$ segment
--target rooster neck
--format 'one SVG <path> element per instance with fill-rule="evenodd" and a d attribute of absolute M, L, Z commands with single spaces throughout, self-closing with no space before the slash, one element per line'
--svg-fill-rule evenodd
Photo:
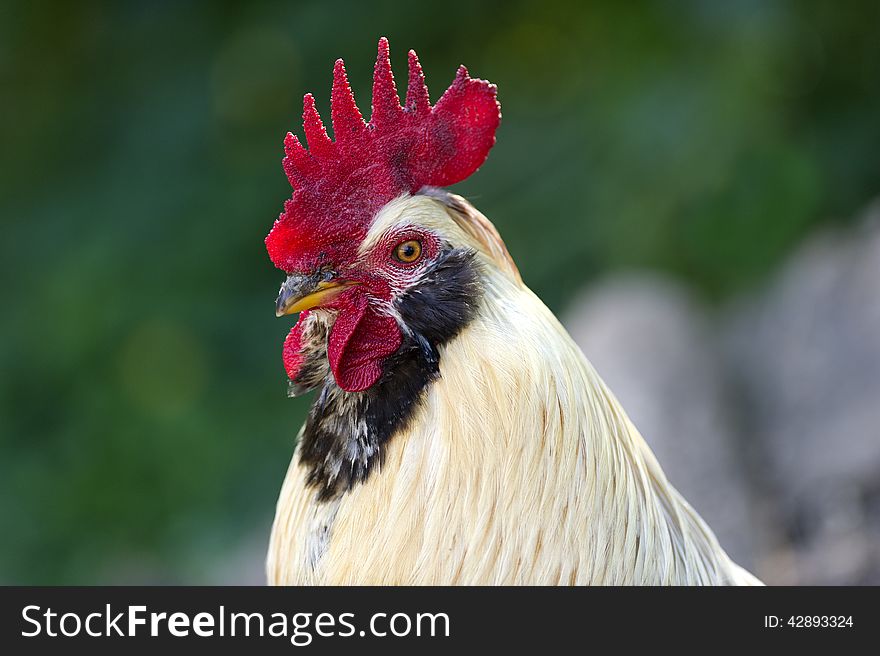
<path fill-rule="evenodd" d="M 301 438 L 300 465 L 308 469 L 307 483 L 317 489 L 317 500 L 324 501 L 334 499 L 368 478 L 377 464 L 381 465 L 385 444 L 398 432 L 405 429 L 424 398 L 427 387 L 439 376 L 440 348 L 455 338 L 474 317 L 482 295 L 474 252 L 462 249 L 448 249 L 440 255 L 417 283 L 398 298 L 394 306 L 399 317 L 404 338 L 401 347 L 385 361 L 383 376 L 367 391 L 350 393 L 340 389 L 326 365 L 326 346 L 315 350 L 306 369 L 308 376 L 313 378 L 319 370 L 324 374 L 318 395 L 310 410 Z M 316 337 L 322 344 L 326 345 L 326 331 Z"/>

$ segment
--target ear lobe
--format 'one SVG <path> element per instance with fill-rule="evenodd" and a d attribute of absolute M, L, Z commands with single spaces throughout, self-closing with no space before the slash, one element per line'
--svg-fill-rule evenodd
<path fill-rule="evenodd" d="M 396 321 L 391 317 L 380 313 L 370 305 L 366 294 L 359 290 L 352 290 L 351 303 L 340 312 L 330 332 L 328 343 L 328 357 L 334 376 L 339 387 L 348 392 L 358 392 L 368 389 L 378 380 L 382 373 L 382 361 L 397 350 L 401 346 L 402 336 Z"/>

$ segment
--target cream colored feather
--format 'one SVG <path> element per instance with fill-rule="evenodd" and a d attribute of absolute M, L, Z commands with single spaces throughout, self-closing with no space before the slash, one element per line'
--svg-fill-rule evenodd
<path fill-rule="evenodd" d="M 441 377 L 433 383 L 409 427 L 389 440 L 381 467 L 337 500 L 317 503 L 295 452 L 278 501 L 267 564 L 268 579 L 271 584 L 760 584 L 758 580 L 730 560 L 704 522 L 667 481 L 657 461 L 626 414 L 556 318 L 523 283 L 491 223 L 459 197 L 422 195 L 395 200 L 378 215 L 360 251 L 365 253 L 392 227 L 408 223 L 433 231 L 455 246 L 476 249 L 483 271 L 485 297 L 476 319 L 441 351 Z"/>

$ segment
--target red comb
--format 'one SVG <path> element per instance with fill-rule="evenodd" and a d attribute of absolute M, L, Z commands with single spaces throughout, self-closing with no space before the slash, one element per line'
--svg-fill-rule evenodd
<path fill-rule="evenodd" d="M 401 107 L 390 65 L 388 40 L 383 37 L 379 42 L 374 75 L 371 122 L 365 123 L 353 97 L 342 60 L 335 63 L 331 99 L 331 117 L 335 141 L 329 139 L 310 93 L 304 97 L 303 122 L 308 151 L 292 133 L 287 133 L 283 166 L 294 191 L 265 241 L 272 263 L 287 272 L 308 270 L 324 261 L 332 262 L 353 255 L 377 210 L 402 193 L 414 193 L 425 186 L 446 186 L 464 180 L 482 165 L 495 141 L 495 133 L 500 121 L 500 106 L 496 99 L 496 87 L 486 81 L 470 78 L 464 66 L 460 67 L 452 84 L 432 108 L 416 52 L 409 51 L 409 79 L 405 105 Z"/>

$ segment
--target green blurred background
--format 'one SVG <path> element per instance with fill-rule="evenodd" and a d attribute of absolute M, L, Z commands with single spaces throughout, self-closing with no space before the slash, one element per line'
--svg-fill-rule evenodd
<path fill-rule="evenodd" d="M 434 100 L 447 87 L 458 64 L 498 84 L 504 116 L 497 144 L 482 171 L 457 187 L 498 225 L 526 281 L 557 311 L 580 286 L 607 270 L 636 267 L 668 270 L 715 303 L 760 283 L 804 236 L 822 222 L 844 221 L 880 190 L 880 4 L 783 1 L 603 3 L 570 2 L 405 3 L 340 1 L 276 3 L 3 3 L 0 12 L 0 164 L 2 310 L 0 321 L 0 583 L 235 582 L 230 556 L 267 535 L 276 497 L 307 402 L 288 400 L 279 349 L 292 321 L 275 319 L 272 306 L 282 276 L 268 261 L 262 241 L 290 190 L 280 166 L 285 131 L 300 131 L 300 96 L 310 90 L 328 115 L 332 62 L 343 56 L 361 108 L 366 111 L 377 37 L 389 36 L 397 79 L 404 77 L 407 48 L 418 50 Z"/>

